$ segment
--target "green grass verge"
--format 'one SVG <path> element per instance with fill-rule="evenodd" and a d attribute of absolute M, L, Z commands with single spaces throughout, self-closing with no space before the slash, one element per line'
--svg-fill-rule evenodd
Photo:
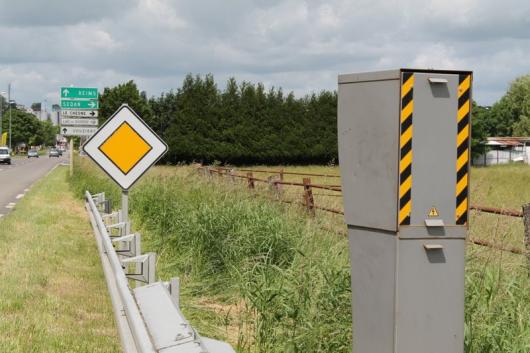
<path fill-rule="evenodd" d="M 34 352 L 119 352 L 120 348 L 110 303 L 93 234 L 82 201 L 74 198 L 66 183 L 67 168 L 59 168 L 36 184 L 17 205 L 15 210 L 0 221 L 0 352 Z"/>

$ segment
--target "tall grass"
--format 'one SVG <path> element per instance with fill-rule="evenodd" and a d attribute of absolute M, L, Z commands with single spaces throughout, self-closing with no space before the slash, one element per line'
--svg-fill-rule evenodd
<path fill-rule="evenodd" d="M 164 277 L 179 275 L 183 281 L 184 295 L 210 302 L 214 301 L 224 314 L 225 332 L 212 329 L 208 322 L 201 328 L 205 314 L 195 309 L 197 302 L 182 309 L 192 318 L 197 317 L 200 332 L 228 339 L 242 352 L 351 352 L 351 297 L 348 253 L 345 239 L 315 229 L 300 210 L 266 202 L 236 187 L 227 189 L 225 184 L 209 184 L 193 175 L 185 176 L 166 173 L 160 176 L 152 175 L 131 192 L 131 213 L 137 227 L 143 230 L 144 247 L 159 254 L 158 273 Z M 110 195 L 118 196 L 114 187 L 87 165 L 82 162 L 70 183 L 80 196 L 85 188 L 92 191 L 104 191 Z"/>
<path fill-rule="evenodd" d="M 527 272 L 523 265 L 522 257 L 515 259 L 506 259 L 510 262 L 520 262 L 519 266 L 508 268 L 503 264 L 503 256 L 511 257 L 515 255 L 503 255 L 493 250 L 489 251 L 497 253 L 491 257 L 489 262 L 484 260 L 483 256 L 475 258 L 472 255 L 468 257 L 466 271 L 466 301 L 465 320 L 466 324 L 465 341 L 465 352 L 488 353 L 504 352 L 517 353 L 523 353 L 530 352 L 530 287 Z"/>
<path fill-rule="evenodd" d="M 200 332 L 230 341 L 241 352 L 351 352 L 351 294 L 347 240 L 343 237 L 323 231 L 317 226 L 324 216 L 311 219 L 300 209 L 266 201 L 237 184 L 219 180 L 208 181 L 197 176 L 187 167 L 157 168 L 132 190 L 130 197 L 134 228 L 143 230 L 144 249 L 159 253 L 158 272 L 164 278 L 179 275 L 183 283 L 183 310 Z M 485 248 L 469 246 L 467 252 L 465 353 L 530 352 L 530 288 L 524 257 L 504 254 Z M 93 192 L 105 191 L 118 201 L 119 192 L 112 183 L 86 162 L 81 162 L 70 183 L 80 196 L 86 188 Z M 487 218 L 473 217 L 474 221 L 483 233 L 483 238 L 502 239 L 510 229 L 501 225 L 495 228 L 479 225 Z"/>

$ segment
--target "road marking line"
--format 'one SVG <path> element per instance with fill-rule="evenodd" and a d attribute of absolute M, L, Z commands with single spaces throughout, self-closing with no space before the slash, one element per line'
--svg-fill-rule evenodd
<path fill-rule="evenodd" d="M 16 197 L 16 199 L 20 199 L 20 198 L 24 197 L 24 194 L 18 194 Z"/>
<path fill-rule="evenodd" d="M 23 192 L 27 192 L 31 189 L 27 188 L 23 190 L 25 191 Z"/>
<path fill-rule="evenodd" d="M 15 207 L 16 204 L 12 202 L 10 203 L 9 204 L 4 207 L 10 209 L 11 209 Z"/>

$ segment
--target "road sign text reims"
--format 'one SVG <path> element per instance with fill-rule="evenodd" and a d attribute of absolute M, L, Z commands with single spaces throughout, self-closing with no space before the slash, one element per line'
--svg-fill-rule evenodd
<path fill-rule="evenodd" d="M 61 98 L 74 99 L 97 99 L 98 97 L 98 92 L 97 88 L 93 88 L 71 87 L 62 87 L 61 90 Z"/>

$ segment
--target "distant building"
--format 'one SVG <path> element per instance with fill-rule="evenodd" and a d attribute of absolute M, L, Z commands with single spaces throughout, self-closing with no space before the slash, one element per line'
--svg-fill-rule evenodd
<path fill-rule="evenodd" d="M 51 111 L 53 112 L 49 113 L 50 118 L 53 125 L 59 125 L 59 118 L 60 112 L 58 111 Z"/>
<path fill-rule="evenodd" d="M 473 165 L 482 166 L 502 164 L 513 163 L 522 163 L 529 164 L 530 158 L 530 137 L 488 137 L 486 141 L 482 144 L 484 149 L 480 155 L 476 156 L 473 160 Z"/>
<path fill-rule="evenodd" d="M 16 109 L 27 113 L 34 114 L 35 114 L 31 108 L 29 108 L 22 104 L 16 104 Z"/>

